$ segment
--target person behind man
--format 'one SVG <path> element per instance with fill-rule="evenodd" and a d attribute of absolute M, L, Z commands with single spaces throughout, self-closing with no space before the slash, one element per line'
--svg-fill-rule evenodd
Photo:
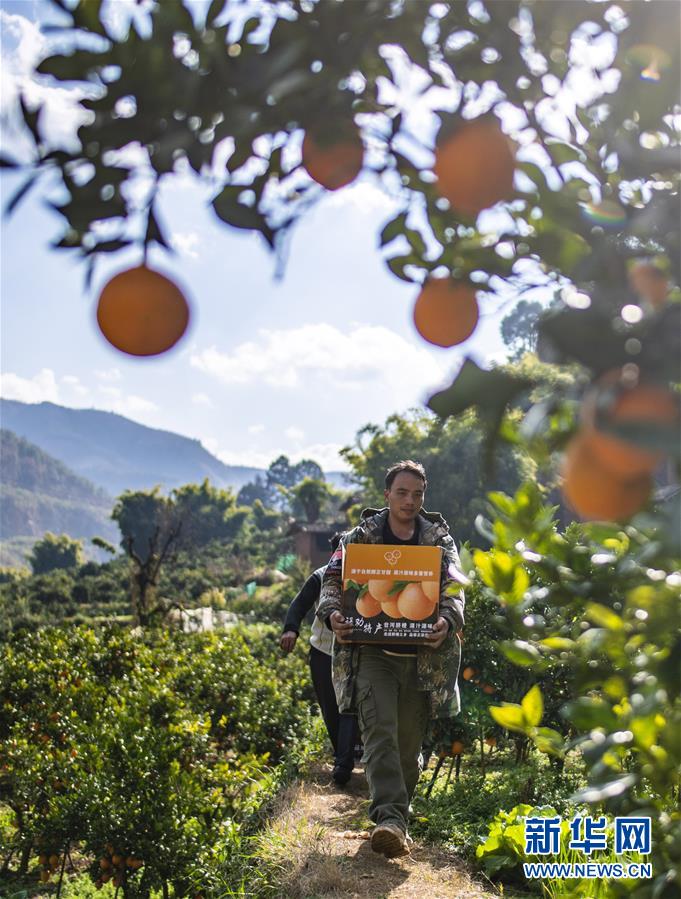
<path fill-rule="evenodd" d="M 357 718 L 354 714 L 339 713 L 331 675 L 331 658 L 333 634 L 314 616 L 310 641 L 309 663 L 313 685 L 325 725 L 334 750 L 333 780 L 340 786 L 347 784 L 353 771 L 356 744 L 359 740 Z M 280 641 L 280 648 L 287 653 L 292 651 L 299 635 L 301 623 L 310 610 L 316 607 L 319 600 L 323 575 L 327 566 L 323 566 L 310 575 L 288 608 Z M 338 546 L 340 535 L 334 535 L 330 543 L 334 551 Z"/>
<path fill-rule="evenodd" d="M 459 565 L 458 554 L 446 523 L 439 513 L 428 513 L 422 508 L 427 482 L 423 465 L 406 459 L 388 469 L 385 480 L 385 509 L 365 509 L 358 526 L 342 535 L 341 546 L 334 553 L 324 574 L 317 615 L 333 632 L 333 680 L 340 712 L 357 711 L 363 743 L 365 768 L 370 789 L 371 802 L 369 812 L 375 826 L 371 835 L 371 848 L 389 857 L 408 853 L 410 841 L 407 830 L 410 801 L 420 774 L 420 750 L 429 719 L 457 715 L 460 705 L 457 680 L 460 657 L 460 642 L 457 632 L 464 624 L 464 600 L 461 591 L 453 595 L 447 590 Z M 442 547 L 441 588 L 438 618 L 425 644 L 406 646 L 402 644 L 352 644 L 346 640 L 352 628 L 341 612 L 342 586 L 342 547 L 353 543 L 401 545 L 429 545 Z"/>

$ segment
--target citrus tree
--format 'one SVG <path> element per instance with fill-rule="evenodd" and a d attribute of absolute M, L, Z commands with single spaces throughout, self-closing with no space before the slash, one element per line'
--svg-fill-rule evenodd
<path fill-rule="evenodd" d="M 551 361 L 577 361 L 585 367 L 584 383 L 569 399 L 584 399 L 579 438 L 570 445 L 565 471 L 566 495 L 576 511 L 589 518 L 627 518 L 649 501 L 654 467 L 677 446 L 678 408 L 667 387 L 677 375 L 679 306 L 666 301 L 679 281 L 678 130 L 678 5 L 664 2 L 595 3 L 578 0 L 563 5 L 523 2 L 397 3 L 387 0 L 261 2 L 251 8 L 226 0 L 200 5 L 173 0 L 139 5 L 115 24 L 101 0 L 52 0 L 54 49 L 37 67 L 37 75 L 78 87 L 82 117 L 74 149 L 53 148 L 40 111 L 22 97 L 21 114 L 34 146 L 28 174 L 10 208 L 47 172 L 63 188 L 52 204 L 66 225 L 58 247 L 84 256 L 90 274 L 96 258 L 139 244 L 141 266 L 130 275 L 138 303 L 112 310 L 106 288 L 100 300 L 104 331 L 117 346 L 116 325 L 127 321 L 126 352 L 159 353 L 155 338 L 170 320 L 187 318 L 171 284 L 164 292 L 161 273 L 147 274 L 146 249 L 152 242 L 167 248 L 158 213 L 159 185 L 188 169 L 214 186 L 212 205 L 218 217 L 232 227 L 256 231 L 277 251 L 282 237 L 326 190 L 339 190 L 360 176 L 390 192 L 401 207 L 379 236 L 395 276 L 415 283 L 414 323 L 425 339 L 445 347 L 462 342 L 474 331 L 480 306 L 542 287 L 555 294 L 555 307 L 539 331 L 540 352 Z M 429 406 L 444 417 L 476 405 L 495 434 L 505 411 L 531 385 L 507 372 L 486 372 L 468 360 L 449 389 L 432 396 Z M 561 447 L 567 442 L 564 395 L 556 394 L 533 414 L 529 428 Z M 146 298 L 155 291 L 157 328 L 137 342 L 147 316 Z M 122 302 L 130 304 L 130 290 L 117 290 Z"/>

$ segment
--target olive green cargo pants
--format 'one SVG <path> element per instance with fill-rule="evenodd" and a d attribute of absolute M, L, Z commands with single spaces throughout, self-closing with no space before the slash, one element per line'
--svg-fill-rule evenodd
<path fill-rule="evenodd" d="M 409 805 L 421 771 L 420 751 L 429 718 L 429 693 L 417 690 L 416 656 L 388 655 L 377 645 L 361 645 L 358 654 L 356 681 L 356 702 L 364 749 L 365 770 L 370 789 L 371 802 L 369 813 L 375 824 L 394 823 L 406 832 Z"/>

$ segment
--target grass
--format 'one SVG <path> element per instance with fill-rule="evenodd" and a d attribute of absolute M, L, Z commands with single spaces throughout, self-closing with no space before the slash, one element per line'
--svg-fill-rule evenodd
<path fill-rule="evenodd" d="M 459 781 L 452 776 L 448 783 L 449 761 L 443 765 L 428 799 L 425 794 L 432 778 L 434 761 L 421 778 L 413 804 L 415 813 L 411 831 L 415 837 L 457 850 L 468 860 L 474 861 L 476 847 L 487 838 L 489 824 L 500 809 L 509 810 L 521 802 L 539 805 L 552 805 L 560 814 L 567 809 L 569 796 L 584 783 L 583 771 L 579 757 L 575 753 L 569 757 L 562 772 L 554 768 L 545 756 L 531 756 L 528 761 L 516 764 L 511 750 L 496 752 L 486 757 L 486 774 L 481 772 L 477 756 L 463 756 Z"/>

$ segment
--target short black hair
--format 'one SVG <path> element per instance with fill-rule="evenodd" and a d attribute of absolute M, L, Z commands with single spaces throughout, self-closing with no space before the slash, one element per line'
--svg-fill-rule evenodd
<path fill-rule="evenodd" d="M 340 542 L 343 533 L 339 531 L 333 534 L 329 541 L 330 546 L 333 552 L 337 549 Z"/>
<path fill-rule="evenodd" d="M 423 482 L 424 491 L 427 486 L 427 480 L 425 470 L 421 463 L 410 460 L 403 460 L 389 467 L 386 473 L 385 480 L 385 489 L 390 490 L 393 482 L 398 474 L 402 472 L 406 472 L 420 478 Z"/>

